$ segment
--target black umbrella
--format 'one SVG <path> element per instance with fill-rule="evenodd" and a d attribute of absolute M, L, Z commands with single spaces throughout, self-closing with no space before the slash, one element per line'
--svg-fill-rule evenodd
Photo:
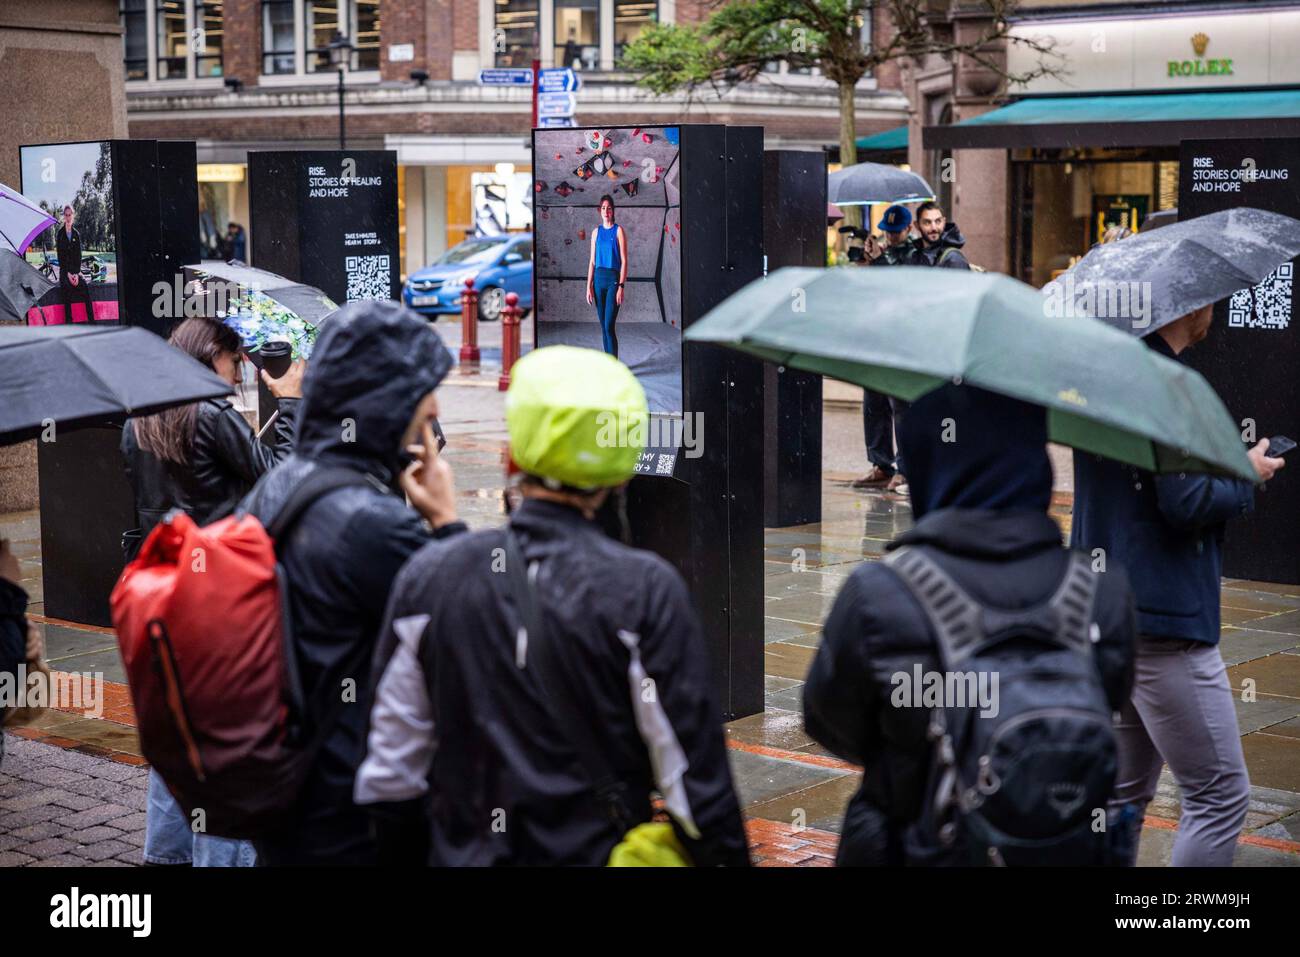
<path fill-rule="evenodd" d="M 26 323 L 28 311 L 37 305 L 40 298 L 56 285 L 45 277 L 22 257 L 8 250 L 0 249 L 0 321 L 19 322 Z"/>
<path fill-rule="evenodd" d="M 1130 334 L 1145 336 L 1188 313 L 1260 283 L 1300 253 L 1300 221 L 1278 213 L 1247 207 L 1238 207 L 1184 220 L 1107 244 L 1096 246 L 1067 272 L 1042 288 L 1048 314 L 1092 316 Z"/>
<path fill-rule="evenodd" d="M 230 394 L 234 388 L 200 363 L 145 329 L 124 327 L 103 328 L 0 326 L 0 445 L 13 444 L 39 436 L 51 423 L 56 430 L 123 420 L 128 416 L 149 414 L 176 405 Z"/>

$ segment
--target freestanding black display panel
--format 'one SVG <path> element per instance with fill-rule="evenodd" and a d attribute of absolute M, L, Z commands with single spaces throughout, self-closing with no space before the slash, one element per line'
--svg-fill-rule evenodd
<path fill-rule="evenodd" d="M 400 288 L 400 266 L 396 152 L 367 150 L 317 150 L 313 151 L 249 152 L 249 171 L 251 255 L 253 266 L 320 289 L 338 304 L 367 299 L 397 299 Z"/>
<path fill-rule="evenodd" d="M 47 205 L 54 216 L 71 204 L 80 241 L 81 272 L 93 309 L 88 313 L 80 298 L 57 286 L 28 318 L 30 324 L 90 323 L 138 325 L 165 336 L 176 319 L 170 307 L 174 297 L 158 295 L 158 283 L 170 289 L 180 281 L 180 264 L 195 254 L 198 236 L 195 144 L 146 140 L 115 140 L 89 143 L 30 145 L 20 149 L 24 193 Z M 134 505 L 120 452 L 121 424 L 106 422 L 101 426 L 54 432 L 53 441 L 38 441 L 44 611 L 50 617 L 104 626 L 111 625 L 108 596 L 123 566 L 121 534 L 135 526 Z M 38 237 L 27 257 L 34 262 L 72 250 L 53 227 L 48 236 Z"/>
<path fill-rule="evenodd" d="M 1300 383 L 1294 371 L 1300 367 L 1300 332 L 1292 321 L 1296 313 L 1295 274 L 1300 259 L 1284 264 L 1255 287 L 1240 292 L 1215 307 L 1214 320 L 1207 339 L 1184 353 L 1189 363 L 1203 373 L 1218 392 L 1245 435 L 1265 440 L 1279 434 L 1300 439 Z M 1234 207 L 1254 207 L 1300 218 L 1300 139 L 1185 140 L 1181 145 L 1179 220 Z M 1227 523 L 1223 575 L 1230 577 L 1291 584 L 1300 583 L 1300 480 L 1286 469 L 1256 494 L 1254 514 Z M 1216 237 L 1216 241 L 1231 242 L 1231 237 Z"/>
<path fill-rule="evenodd" d="M 822 410 L 822 376 L 766 363 L 764 367 L 764 509 L 764 524 L 769 527 L 783 527 L 821 521 Z M 787 267 L 824 267 L 826 262 L 826 162 L 824 152 L 769 149 L 764 155 L 764 181 L 763 230 L 766 271 Z"/>
<path fill-rule="evenodd" d="M 724 299 L 762 274 L 763 133 L 760 127 L 685 126 L 534 130 L 535 275 L 536 345 L 574 344 L 603 349 L 607 340 L 594 308 L 584 297 L 592 231 L 600 227 L 598 200 L 608 193 L 629 241 L 627 291 L 615 324 L 619 355 L 645 385 L 652 413 L 651 442 L 628 489 L 628 517 L 634 544 L 652 549 L 674 563 L 687 582 L 701 616 L 724 716 L 734 718 L 762 711 L 764 694 L 762 468 L 763 364 L 717 345 L 683 344 L 679 333 Z"/>

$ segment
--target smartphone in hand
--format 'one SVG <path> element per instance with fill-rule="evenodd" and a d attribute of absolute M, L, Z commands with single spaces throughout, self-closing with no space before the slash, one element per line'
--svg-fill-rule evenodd
<path fill-rule="evenodd" d="M 1280 457 L 1297 447 L 1297 442 L 1285 436 L 1279 435 L 1270 438 L 1268 448 L 1265 453 L 1267 457 Z"/>

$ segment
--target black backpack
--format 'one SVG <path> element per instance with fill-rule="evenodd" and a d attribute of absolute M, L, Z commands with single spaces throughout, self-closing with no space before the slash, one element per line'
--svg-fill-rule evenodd
<path fill-rule="evenodd" d="M 950 693 L 931 709 L 928 736 L 934 748 L 921 816 L 907 828 L 903 842 L 909 865 L 1100 865 L 1108 862 L 1105 814 L 1118 764 L 1111 712 L 1092 650 L 1100 635 L 1092 615 L 1098 581 L 1083 554 L 1071 551 L 1065 575 L 1054 594 L 1043 604 L 1014 612 L 988 608 L 977 603 L 922 549 L 903 547 L 884 558 L 920 604 L 936 635 L 942 676 L 983 675 L 997 705 L 982 710 L 979 701 L 953 702 L 960 690 L 978 686 L 977 682 L 944 681 Z"/>

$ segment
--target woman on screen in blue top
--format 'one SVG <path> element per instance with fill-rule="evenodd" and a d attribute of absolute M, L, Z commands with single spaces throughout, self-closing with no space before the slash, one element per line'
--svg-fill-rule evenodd
<path fill-rule="evenodd" d="M 618 357 L 618 343 L 614 328 L 618 311 L 624 300 L 624 288 L 627 272 L 627 243 L 625 230 L 615 223 L 614 201 L 607 193 L 598 200 L 602 224 L 592 234 L 587 285 L 587 302 L 595 305 L 602 330 L 604 352 Z"/>

